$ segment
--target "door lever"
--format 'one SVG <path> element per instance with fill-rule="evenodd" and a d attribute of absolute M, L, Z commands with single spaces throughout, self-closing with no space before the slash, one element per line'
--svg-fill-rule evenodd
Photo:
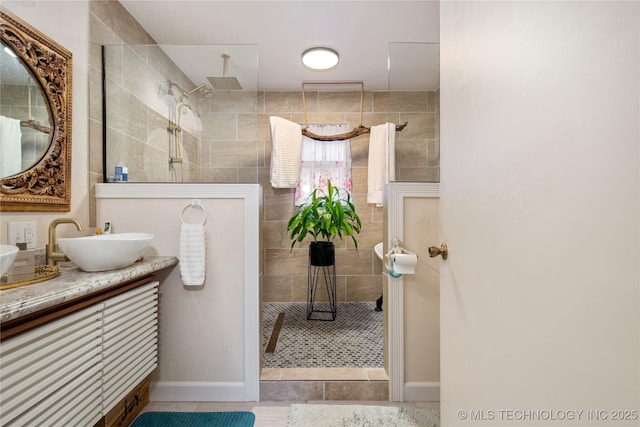
<path fill-rule="evenodd" d="M 430 246 L 428 249 L 429 255 L 432 258 L 436 257 L 440 255 L 440 257 L 441 255 L 443 260 L 446 260 L 448 256 L 448 248 L 446 243 L 442 243 L 441 247 Z"/>

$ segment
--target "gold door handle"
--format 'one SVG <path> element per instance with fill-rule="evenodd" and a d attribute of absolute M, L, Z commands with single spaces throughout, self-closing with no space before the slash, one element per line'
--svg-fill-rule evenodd
<path fill-rule="evenodd" d="M 442 243 L 442 244 L 439 248 L 434 246 L 430 246 L 428 249 L 429 255 L 432 258 L 439 256 L 439 255 L 442 256 L 443 260 L 446 260 L 448 256 L 448 248 L 446 243 Z"/>

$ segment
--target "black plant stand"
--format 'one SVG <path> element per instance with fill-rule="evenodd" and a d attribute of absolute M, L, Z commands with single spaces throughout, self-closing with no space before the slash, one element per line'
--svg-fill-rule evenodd
<path fill-rule="evenodd" d="M 308 277 L 307 320 L 317 320 L 334 321 L 337 315 L 336 290 L 336 280 L 335 257 L 334 246 L 332 242 L 311 242 L 309 250 Z M 320 303 L 316 301 L 319 292 L 324 288 L 329 301 Z M 317 309 L 318 305 L 326 308 L 327 304 L 329 309 Z"/>

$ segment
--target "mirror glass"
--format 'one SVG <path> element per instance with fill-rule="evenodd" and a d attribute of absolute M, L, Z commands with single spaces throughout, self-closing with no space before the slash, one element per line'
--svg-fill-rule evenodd
<path fill-rule="evenodd" d="M 0 52 L 0 177 L 7 177 L 26 170 L 33 166 L 45 153 L 51 142 L 51 111 L 39 85 L 23 62 L 9 46 L 2 41 Z"/>

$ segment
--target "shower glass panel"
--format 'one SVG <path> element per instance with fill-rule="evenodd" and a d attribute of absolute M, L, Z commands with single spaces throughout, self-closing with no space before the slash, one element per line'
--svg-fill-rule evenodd
<path fill-rule="evenodd" d="M 119 172 L 116 176 L 116 168 L 125 166 L 128 173 L 126 179 L 130 182 L 169 182 L 258 183 L 258 170 L 265 167 L 264 142 L 258 138 L 258 45 L 109 45 L 103 47 L 103 160 L 104 182 L 124 181 L 124 177 Z"/>
<path fill-rule="evenodd" d="M 390 120 L 400 124 L 408 122 L 407 127 L 402 131 L 396 133 L 396 144 L 395 148 L 396 168 L 395 181 L 432 182 L 440 182 L 440 163 L 439 148 L 440 144 L 439 125 L 439 88 L 440 84 L 439 71 L 439 43 L 389 43 L 389 112 Z"/>

